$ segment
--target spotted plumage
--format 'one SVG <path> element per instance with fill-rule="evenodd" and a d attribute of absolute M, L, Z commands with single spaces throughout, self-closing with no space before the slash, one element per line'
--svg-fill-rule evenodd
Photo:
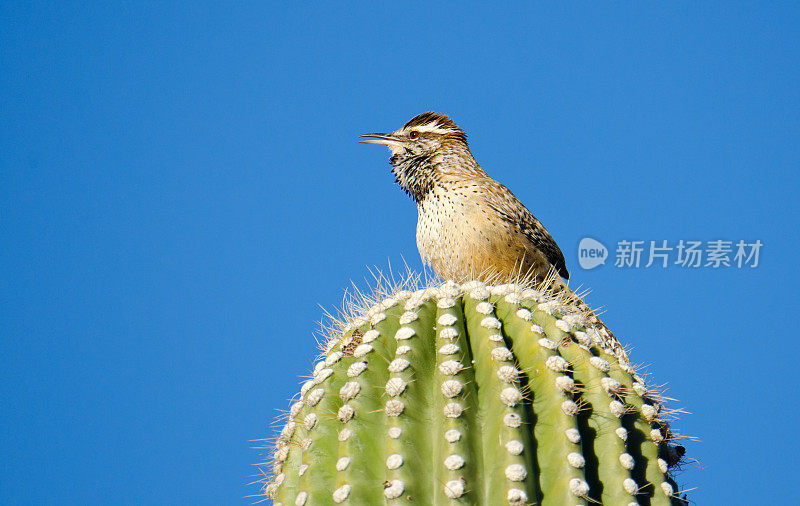
<path fill-rule="evenodd" d="M 390 160 L 397 183 L 413 198 L 418 208 L 417 244 L 422 257 L 441 278 L 458 280 L 532 277 L 543 279 L 552 268 L 565 279 L 569 278 L 563 254 L 548 231 L 508 188 L 491 178 L 479 165 L 469 150 L 466 134 L 447 116 L 433 112 L 425 112 L 413 118 L 400 129 L 390 134 L 368 134 L 365 142 L 387 145 L 393 153 Z"/>

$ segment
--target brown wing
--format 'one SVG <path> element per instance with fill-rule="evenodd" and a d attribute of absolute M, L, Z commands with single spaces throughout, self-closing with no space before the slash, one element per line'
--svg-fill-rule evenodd
<path fill-rule="evenodd" d="M 500 183 L 490 178 L 481 181 L 481 186 L 487 189 L 486 196 L 489 206 L 505 219 L 516 230 L 525 236 L 535 248 L 540 251 L 563 278 L 569 280 L 569 273 L 566 267 L 564 255 L 550 234 L 534 215 L 523 205 L 509 189 Z"/>

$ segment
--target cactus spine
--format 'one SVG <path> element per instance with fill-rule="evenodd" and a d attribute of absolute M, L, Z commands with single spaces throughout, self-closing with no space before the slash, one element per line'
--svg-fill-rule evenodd
<path fill-rule="evenodd" d="M 330 339 L 326 352 L 290 410 L 264 473 L 269 475 L 263 491 L 278 505 L 376 504 L 567 505 L 598 503 L 613 505 L 660 505 L 683 504 L 668 468 L 677 461 L 668 423 L 659 415 L 660 407 L 623 355 L 603 343 L 575 307 L 533 289 L 515 285 L 486 286 L 476 282 L 459 285 L 450 283 L 413 292 L 399 291 L 363 310 Z"/>

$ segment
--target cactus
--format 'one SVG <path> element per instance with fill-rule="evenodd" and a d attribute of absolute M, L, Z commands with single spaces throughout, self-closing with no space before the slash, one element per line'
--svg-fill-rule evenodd
<path fill-rule="evenodd" d="M 649 391 L 618 346 L 605 345 L 574 306 L 543 291 L 512 284 L 489 286 L 474 281 L 460 286 L 451 282 L 412 292 L 401 289 L 359 311 L 333 331 L 311 378 L 302 385 L 299 400 L 293 403 L 264 468 L 264 493 L 276 505 L 378 504 L 567 505 L 598 503 L 610 505 L 684 505 L 668 469 L 679 460 L 683 448 L 676 445 L 658 396 Z"/>

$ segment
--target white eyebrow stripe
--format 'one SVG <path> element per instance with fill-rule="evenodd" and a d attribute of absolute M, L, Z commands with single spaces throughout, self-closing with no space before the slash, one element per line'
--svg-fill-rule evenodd
<path fill-rule="evenodd" d="M 441 128 L 433 123 L 418 126 L 410 127 L 409 130 L 415 130 L 421 132 L 429 132 L 441 134 L 451 133 L 457 130 L 453 128 Z"/>

